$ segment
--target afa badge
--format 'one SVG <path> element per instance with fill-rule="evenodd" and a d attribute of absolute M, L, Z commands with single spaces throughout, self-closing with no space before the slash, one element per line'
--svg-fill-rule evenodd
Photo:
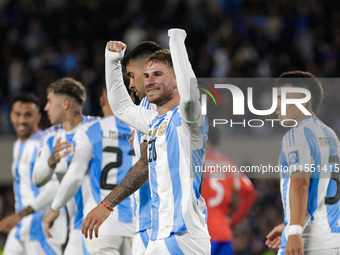
<path fill-rule="evenodd" d="M 161 136 L 165 134 L 167 129 L 168 123 L 166 120 L 165 122 L 163 122 L 159 125 L 158 130 L 158 136 Z"/>
<path fill-rule="evenodd" d="M 299 152 L 297 151 L 292 151 L 294 152 L 290 152 L 288 155 L 288 159 L 290 164 L 295 164 L 300 162 L 299 157 Z"/>

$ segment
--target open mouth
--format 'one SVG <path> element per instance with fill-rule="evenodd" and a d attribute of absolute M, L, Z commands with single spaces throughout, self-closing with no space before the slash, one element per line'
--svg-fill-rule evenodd
<path fill-rule="evenodd" d="M 17 126 L 18 131 L 23 131 L 27 129 L 27 125 L 21 125 L 23 124 L 19 125 L 18 124 L 18 128 Z"/>
<path fill-rule="evenodd" d="M 149 89 L 151 90 L 147 90 L 148 95 L 149 94 L 153 94 L 157 92 L 159 90 L 157 89 Z"/>

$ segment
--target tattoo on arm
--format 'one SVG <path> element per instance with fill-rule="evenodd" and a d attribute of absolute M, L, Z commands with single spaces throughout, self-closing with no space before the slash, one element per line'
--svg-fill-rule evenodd
<path fill-rule="evenodd" d="M 147 148 L 147 142 L 143 142 L 141 145 L 141 157 L 138 161 L 129 171 L 125 178 L 105 197 L 103 201 L 109 206 L 113 208 L 145 184 L 148 179 L 148 171 Z"/>
<path fill-rule="evenodd" d="M 30 206 L 28 206 L 26 207 L 20 211 L 19 210 L 18 215 L 22 218 L 30 214 L 35 212 L 33 208 Z"/>

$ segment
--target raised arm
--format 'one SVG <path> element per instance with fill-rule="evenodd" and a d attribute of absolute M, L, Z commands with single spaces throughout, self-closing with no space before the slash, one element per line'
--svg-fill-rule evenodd
<path fill-rule="evenodd" d="M 136 106 L 132 101 L 128 93 L 124 84 L 121 65 L 120 61 L 124 54 L 126 47 L 124 43 L 116 41 L 109 41 L 107 45 L 105 52 L 105 70 L 106 84 L 108 96 L 108 100 L 113 113 L 117 117 L 122 121 L 135 128 L 143 133 L 147 133 L 148 129 L 148 125 L 154 117 L 157 112 L 148 110 L 143 107 Z"/>
<path fill-rule="evenodd" d="M 176 76 L 177 86 L 179 91 L 180 97 L 180 108 L 183 115 L 184 121 L 189 125 L 194 123 L 198 121 L 201 115 L 201 105 L 199 99 L 200 98 L 199 91 L 197 86 L 196 77 L 192 69 L 188 56 L 184 42 L 186 37 L 186 31 L 179 29 L 170 29 L 168 33 L 170 38 L 169 43 L 174 69 Z"/>

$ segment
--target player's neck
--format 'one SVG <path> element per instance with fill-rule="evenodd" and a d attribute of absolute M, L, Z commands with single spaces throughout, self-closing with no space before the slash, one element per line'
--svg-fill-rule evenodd
<path fill-rule="evenodd" d="M 27 136 L 19 136 L 17 137 L 20 142 L 24 142 L 26 141 L 39 130 L 39 127 L 35 127 L 32 131 L 32 133 Z"/>
<path fill-rule="evenodd" d="M 64 122 L 63 120 L 62 126 L 66 131 L 70 131 L 72 130 L 82 122 L 83 116 L 80 112 L 79 114 L 77 114 L 73 116 L 71 117 L 73 118 L 67 118 Z"/>
<path fill-rule="evenodd" d="M 175 98 L 172 100 L 170 100 L 164 104 L 160 105 L 157 105 L 157 109 L 159 116 L 161 116 L 165 114 L 169 111 L 171 110 L 178 105 L 179 105 L 179 98 Z"/>
<path fill-rule="evenodd" d="M 307 118 L 314 117 L 317 115 L 313 114 L 315 113 L 311 111 L 311 115 L 307 115 L 301 114 L 301 115 L 297 120 L 296 118 L 297 123 L 299 123 L 303 120 Z"/>

